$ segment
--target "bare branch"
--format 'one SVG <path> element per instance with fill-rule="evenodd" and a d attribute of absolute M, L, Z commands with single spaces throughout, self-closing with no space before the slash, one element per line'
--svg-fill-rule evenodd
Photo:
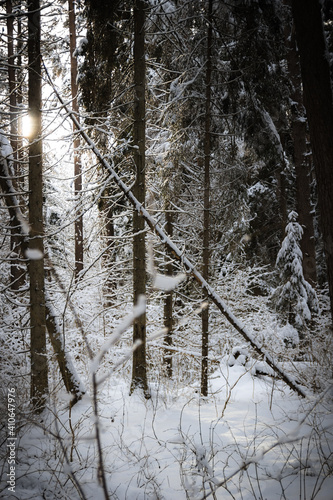
<path fill-rule="evenodd" d="M 156 234 L 164 245 L 173 253 L 175 257 L 184 267 L 189 275 L 195 279 L 205 292 L 207 296 L 216 306 L 229 322 L 267 363 L 274 371 L 280 379 L 284 381 L 289 387 L 292 390 L 302 397 L 306 397 L 306 392 L 296 382 L 272 357 L 268 352 L 263 349 L 259 343 L 239 320 L 235 316 L 226 305 L 222 299 L 208 283 L 185 255 L 173 242 L 140 202 L 136 198 L 131 190 L 122 180 L 113 167 L 103 156 L 95 144 L 81 127 L 74 113 L 67 107 L 53 83 L 44 62 L 44 68 L 49 81 L 60 102 L 77 128 L 81 136 L 98 159 L 103 167 L 110 172 L 110 177 L 118 186 L 135 209 L 143 218 L 152 231 Z"/>

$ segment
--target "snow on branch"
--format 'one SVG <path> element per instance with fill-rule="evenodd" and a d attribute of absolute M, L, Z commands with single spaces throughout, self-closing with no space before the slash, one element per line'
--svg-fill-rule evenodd
<path fill-rule="evenodd" d="M 54 84 L 44 63 L 45 72 L 54 91 L 62 106 L 77 128 L 78 132 L 104 168 L 110 172 L 110 176 L 131 203 L 133 207 L 144 219 L 149 227 L 159 238 L 164 245 L 169 248 L 175 257 L 183 266 L 186 270 L 188 274 L 192 276 L 206 293 L 208 298 L 212 301 L 229 322 L 267 363 L 282 380 L 294 391 L 301 397 L 306 397 L 306 393 L 284 369 L 273 358 L 269 353 L 265 351 L 253 336 L 234 315 L 222 299 L 207 282 L 196 268 L 184 254 L 168 236 L 161 227 L 138 200 L 128 186 L 124 183 L 111 164 L 106 160 L 93 141 L 81 126 L 75 115 L 66 105 Z"/>
<path fill-rule="evenodd" d="M 303 257 L 300 245 L 303 234 L 303 229 L 297 221 L 298 217 L 297 212 L 291 211 L 288 217 L 288 223 L 285 230 L 285 237 L 277 257 L 276 264 L 280 272 L 280 285 L 275 291 L 272 296 L 273 301 L 276 302 L 277 310 L 283 311 L 284 310 L 289 311 L 289 323 L 300 329 L 304 328 L 306 321 L 311 320 L 312 312 L 319 313 L 319 305 L 317 296 L 315 291 L 311 285 L 304 277 L 302 263 Z"/>
<path fill-rule="evenodd" d="M 0 187 L 3 193 L 4 200 L 8 210 L 11 220 L 11 225 L 16 228 L 18 234 L 20 246 L 20 254 L 30 260 L 41 259 L 43 256 L 40 252 L 29 248 L 29 236 L 30 228 L 24 217 L 20 208 L 10 172 L 12 157 L 12 149 L 8 140 L 5 136 L 2 130 L 0 130 Z M 62 378 L 67 391 L 73 395 L 72 405 L 84 395 L 85 389 L 78 376 L 71 361 L 70 357 L 64 346 L 62 341 L 60 328 L 54 311 L 51 303 L 46 293 L 45 297 L 46 319 L 46 323 L 50 341 L 54 350 Z"/>
<path fill-rule="evenodd" d="M 92 373 L 96 373 L 105 354 L 115 345 L 122 335 L 132 324 L 138 317 L 145 313 L 146 309 L 146 301 L 144 296 L 139 296 L 137 305 L 133 309 L 132 313 L 125 317 L 119 326 L 115 329 L 114 333 L 110 337 L 104 344 L 99 351 L 92 360 L 90 364 L 90 369 Z"/>
<path fill-rule="evenodd" d="M 0 186 L 6 197 L 5 201 L 11 218 L 13 226 L 18 228 L 18 230 L 23 237 L 25 237 L 29 234 L 30 228 L 28 223 L 23 215 L 18 202 L 12 180 L 13 176 L 12 173 L 13 151 L 9 141 L 5 135 L 4 131 L 0 128 Z"/>
<path fill-rule="evenodd" d="M 154 264 L 152 245 L 148 245 L 148 270 L 152 277 L 153 281 L 153 288 L 156 290 L 160 290 L 164 292 L 170 292 L 176 288 L 180 283 L 186 279 L 186 274 L 180 273 L 174 276 L 171 276 L 158 273 Z M 161 242 L 164 243 L 164 241 Z"/>

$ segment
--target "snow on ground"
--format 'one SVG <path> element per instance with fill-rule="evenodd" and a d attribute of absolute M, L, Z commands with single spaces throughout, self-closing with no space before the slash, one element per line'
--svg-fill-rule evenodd
<path fill-rule="evenodd" d="M 117 364 L 117 370 L 98 387 L 98 428 L 100 432 L 104 472 L 110 500 L 200 500 L 205 494 L 214 500 L 279 500 L 333 500 L 333 442 L 332 391 L 307 414 L 314 404 L 314 397 L 305 400 L 292 393 L 285 384 L 269 376 L 256 376 L 256 366 L 262 372 L 268 368 L 262 360 L 255 363 L 248 349 L 222 319 L 220 314 L 211 306 L 211 367 L 209 397 L 204 399 L 199 396 L 200 350 L 200 318 L 196 310 L 196 303 L 182 306 L 174 334 L 174 379 L 168 380 L 161 369 L 161 339 L 154 337 L 163 324 L 160 305 L 148 297 L 149 329 L 148 355 L 151 398 L 147 402 L 139 392 L 129 396 L 131 361 L 118 365 L 132 343 L 130 328 L 102 359 L 90 363 L 85 351 L 83 339 L 73 319 L 67 318 L 65 341 L 84 384 L 89 387 L 90 370 L 100 364 L 97 374 L 98 381 Z M 105 496 L 99 480 L 99 460 L 96 436 L 96 420 L 93 409 L 92 389 L 69 413 L 67 395 L 62 393 L 57 368 L 51 361 L 50 386 L 53 391 L 48 412 L 42 415 L 41 426 L 29 416 L 29 379 L 27 371 L 28 361 L 2 356 L 1 363 L 8 363 L 8 380 L 17 380 L 17 441 L 16 488 L 11 495 L 7 488 L 6 428 L 0 428 L 2 458 L 0 496 L 9 500 L 69 499 L 104 500 Z M 98 353 L 131 311 L 131 299 L 125 294 L 118 297 L 118 303 L 105 309 L 98 276 L 94 281 L 89 281 L 86 291 L 80 289 L 72 298 L 85 329 L 87 338 L 94 353 Z M 265 304 L 266 298 L 246 296 L 244 281 L 235 276 L 224 284 L 224 293 L 238 317 L 244 318 L 264 345 L 278 357 L 286 329 L 277 324 Z M 313 360 L 306 366 L 307 362 L 287 364 L 286 369 L 302 383 L 309 381 L 308 393 L 327 375 Z M 16 345 L 10 328 L 3 336 L 3 354 L 28 352 L 28 338 Z M 62 311 L 61 294 L 53 294 L 57 299 L 57 310 Z M 7 315 L 8 324 L 16 319 Z"/>
<path fill-rule="evenodd" d="M 312 413 L 305 418 L 306 413 L 313 404 L 313 398 L 307 401 L 301 400 L 281 382 L 268 377 L 256 377 L 250 360 L 246 365 L 236 364 L 230 367 L 227 359 L 223 359 L 210 380 L 210 397 L 201 399 L 195 388 L 185 387 L 179 380 L 170 381 L 163 385 L 151 383 L 152 398 L 147 401 L 138 393 L 128 396 L 128 382 L 116 377 L 109 378 L 100 389 L 98 395 L 99 416 L 98 421 L 103 451 L 104 470 L 110 498 L 134 500 L 153 499 L 178 500 L 203 498 L 204 491 L 216 499 L 305 499 L 329 500 L 333 498 L 333 475 L 329 476 L 333 467 L 332 442 L 333 419 L 328 402 L 319 402 Z M 93 413 L 91 396 L 86 397 L 72 408 L 71 423 L 64 401 L 58 399 L 40 428 L 30 424 L 21 430 L 17 456 L 18 462 L 15 494 L 10 497 L 2 482 L 1 497 L 11 499 L 80 499 L 79 493 L 67 473 L 74 474 L 86 499 L 93 500 L 105 499 L 104 494 L 98 482 L 98 458 L 95 428 L 96 420 Z M 224 487 L 213 489 L 226 479 Z M 64 458 L 62 447 L 66 450 L 68 464 Z"/>

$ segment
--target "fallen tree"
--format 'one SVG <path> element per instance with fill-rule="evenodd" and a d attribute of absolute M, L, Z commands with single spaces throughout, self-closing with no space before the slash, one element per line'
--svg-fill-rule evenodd
<path fill-rule="evenodd" d="M 258 355 L 266 361 L 280 379 L 284 381 L 287 385 L 301 397 L 306 397 L 306 393 L 282 367 L 279 363 L 275 362 L 273 358 L 268 352 L 264 350 L 252 335 L 240 321 L 235 316 L 222 299 L 207 282 L 196 268 L 178 247 L 172 241 L 161 227 L 148 212 L 142 204 L 138 201 L 129 187 L 124 183 L 111 164 L 104 158 L 102 154 L 87 134 L 80 124 L 74 113 L 68 107 L 60 95 L 53 82 L 44 63 L 45 71 L 51 85 L 58 99 L 67 115 L 73 122 L 78 132 L 104 168 L 110 172 L 110 181 L 113 180 L 138 213 L 145 221 L 151 230 L 158 236 L 161 241 L 173 254 L 186 270 L 188 274 L 194 278 L 205 292 L 207 296 L 216 306 L 228 321 L 254 350 Z"/>

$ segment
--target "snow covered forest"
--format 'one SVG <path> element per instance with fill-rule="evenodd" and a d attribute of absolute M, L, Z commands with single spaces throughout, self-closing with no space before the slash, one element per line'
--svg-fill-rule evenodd
<path fill-rule="evenodd" d="M 333 1 L 321 0 L 0 0 L 0 347 L 1 379 L 0 402 L 0 497 L 10 500 L 206 500 L 333 500 L 333 370 L 332 366 L 333 258 Z"/>

